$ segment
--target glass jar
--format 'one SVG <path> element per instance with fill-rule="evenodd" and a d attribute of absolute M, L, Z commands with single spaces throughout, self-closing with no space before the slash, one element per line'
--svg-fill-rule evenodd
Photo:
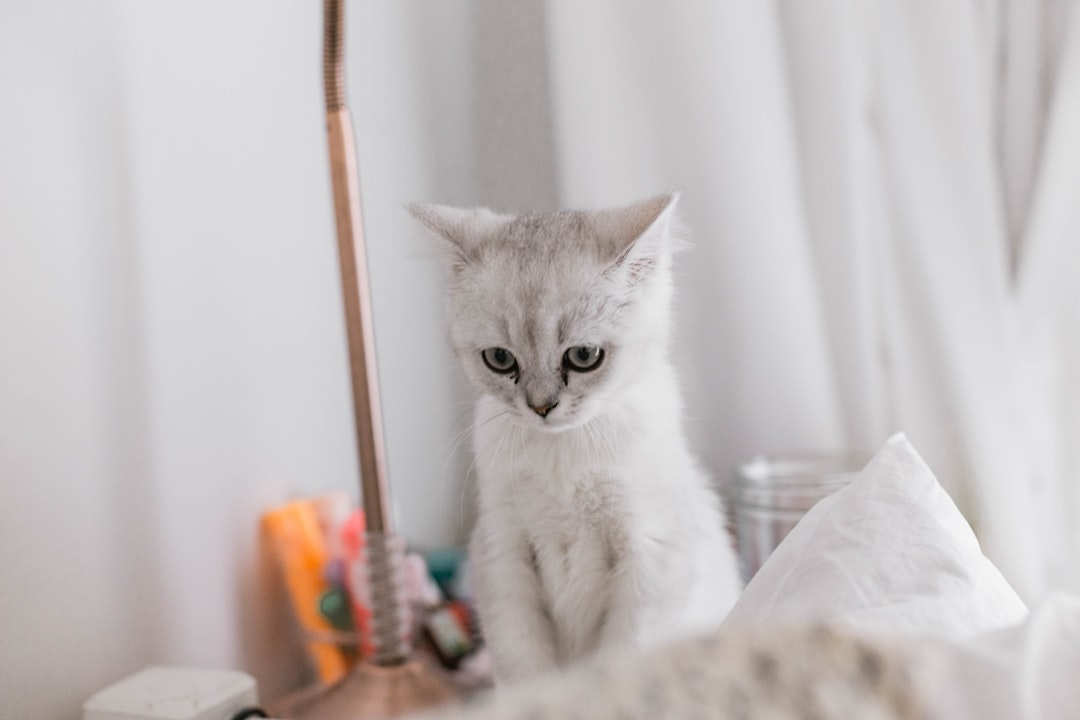
<path fill-rule="evenodd" d="M 729 490 L 729 513 L 744 583 L 749 581 L 773 551 L 817 501 L 849 483 L 864 466 L 864 458 L 852 455 L 803 453 L 762 456 L 737 466 Z"/>

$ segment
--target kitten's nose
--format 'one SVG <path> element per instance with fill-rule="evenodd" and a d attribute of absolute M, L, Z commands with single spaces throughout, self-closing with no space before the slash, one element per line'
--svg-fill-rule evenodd
<path fill-rule="evenodd" d="M 553 400 L 551 401 L 547 401 L 547 404 L 535 405 L 530 402 L 529 407 L 541 417 L 546 417 L 547 414 L 558 405 L 558 400 Z"/>

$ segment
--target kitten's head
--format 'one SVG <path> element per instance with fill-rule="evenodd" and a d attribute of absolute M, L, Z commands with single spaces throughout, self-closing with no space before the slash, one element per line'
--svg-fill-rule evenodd
<path fill-rule="evenodd" d="M 673 217 L 676 195 L 662 195 L 625 208 L 594 211 L 568 211 L 512 217 L 481 209 L 466 210 L 432 205 L 410 205 L 410 212 L 444 242 L 449 270 L 445 314 L 451 341 L 475 390 L 501 401 L 519 423 L 553 431 L 581 425 L 603 411 L 618 392 L 634 382 L 646 365 L 663 360 L 666 350 L 671 289 L 670 269 Z"/>

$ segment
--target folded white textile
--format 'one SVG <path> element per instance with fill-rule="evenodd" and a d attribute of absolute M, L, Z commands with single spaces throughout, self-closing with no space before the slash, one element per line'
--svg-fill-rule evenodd
<path fill-rule="evenodd" d="M 925 706 L 933 712 L 933 716 L 950 720 L 1076 720 L 1080 712 L 1080 598 L 1055 593 L 1036 605 L 1027 619 L 1019 625 L 966 641 L 907 638 L 904 643 L 914 649 L 913 676 Z"/>
<path fill-rule="evenodd" d="M 849 485 L 817 503 L 785 538 L 752 579 L 725 622 L 725 627 L 765 620 L 835 620 L 855 629 L 889 633 L 915 633 L 960 640 L 1022 622 L 1028 609 L 993 564 L 983 555 L 973 530 L 904 435 L 893 436 Z"/>
<path fill-rule="evenodd" d="M 892 437 L 851 484 L 818 503 L 768 558 L 725 621 L 724 630 L 774 621 L 829 621 L 874 637 L 888 638 L 907 648 L 917 693 L 932 717 L 954 720 L 1064 720 L 1080 717 L 1080 598 L 1058 594 L 1041 601 L 1031 614 L 1002 575 L 982 553 L 972 529 L 903 434 Z"/>

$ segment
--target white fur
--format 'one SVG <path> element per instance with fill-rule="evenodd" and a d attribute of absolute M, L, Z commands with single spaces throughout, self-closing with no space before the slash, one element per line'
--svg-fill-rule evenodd
<path fill-rule="evenodd" d="M 733 552 L 723 522 L 719 497 L 692 455 L 682 429 L 682 411 L 675 373 L 667 357 L 671 289 L 669 232 L 673 197 L 621 210 L 587 214 L 578 224 L 533 218 L 523 248 L 538 251 L 536 266 L 519 267 L 520 254 L 507 255 L 512 219 L 486 214 L 484 237 L 461 244 L 463 216 L 455 212 L 450 233 L 436 208 L 414 208 L 414 214 L 457 246 L 448 296 L 449 334 L 470 377 L 480 392 L 474 433 L 479 505 L 478 521 L 471 544 L 475 598 L 499 682 L 524 678 L 607 651 L 637 646 L 717 627 L 736 599 L 740 586 Z M 611 349 L 607 367 L 560 384 L 547 368 L 567 343 L 549 348 L 541 341 L 528 345 L 514 326 L 531 317 L 530 337 L 544 336 L 543 317 L 561 317 L 574 302 L 600 311 L 581 314 L 580 326 L 566 331 L 579 342 L 590 340 Z M 483 368 L 477 352 L 493 344 L 512 348 L 523 364 L 520 386 Z M 562 400 L 550 416 L 539 418 L 525 404 L 532 387 L 559 388 Z M 581 225 L 582 238 L 566 244 L 566 234 Z M 610 257 L 586 245 L 593 240 L 608 249 Z M 530 285 L 529 294 L 515 294 L 514 285 Z M 501 341 L 498 328 L 509 324 L 509 333 Z"/>

